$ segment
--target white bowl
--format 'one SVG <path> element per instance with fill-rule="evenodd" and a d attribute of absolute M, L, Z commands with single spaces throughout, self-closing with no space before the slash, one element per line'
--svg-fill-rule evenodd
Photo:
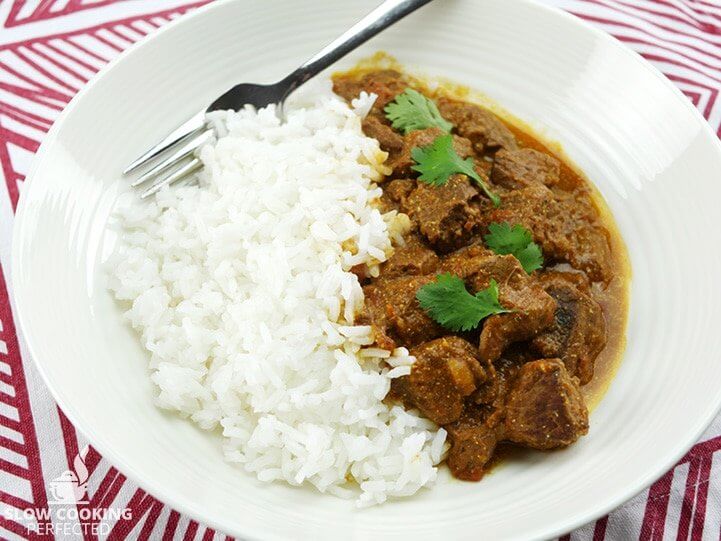
<path fill-rule="evenodd" d="M 448 0 L 431 4 L 371 42 L 354 59 L 382 48 L 408 66 L 459 81 L 483 92 L 563 146 L 600 189 L 616 219 L 629 250 L 633 275 L 627 351 L 610 390 L 592 416 L 590 434 L 566 451 L 549 454 L 536 453 L 503 466 L 478 484 L 443 479 L 433 490 L 375 508 L 358 510 L 349 502 L 304 489 L 262 484 L 221 459 L 220 439 L 154 407 L 144 353 L 105 289 L 101 261 L 112 243 L 104 231 L 117 192 L 127 188 L 118 171 L 148 145 L 236 81 L 268 82 L 278 79 L 370 9 L 377 1 L 267 0 L 263 2 L 217 2 L 165 28 L 115 62 L 78 95 L 45 139 L 23 192 L 16 219 L 12 273 L 19 320 L 30 351 L 60 407 L 108 460 L 160 500 L 222 531 L 244 538 L 370 538 L 526 539 L 551 537 L 580 525 L 623 503 L 671 467 L 708 425 L 721 404 L 721 299 L 718 273 L 721 232 L 716 219 L 721 198 L 721 148 L 713 133 L 686 99 L 650 65 L 606 35 L 565 14 L 522 0 Z"/>

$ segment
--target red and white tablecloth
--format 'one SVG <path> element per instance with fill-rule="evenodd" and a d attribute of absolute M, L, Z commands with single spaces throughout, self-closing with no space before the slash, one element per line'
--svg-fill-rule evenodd
<path fill-rule="evenodd" d="M 50 397 L 16 331 L 8 279 L 12 227 L 19 191 L 33 156 L 48 129 L 75 93 L 104 65 L 132 43 L 171 20 L 206 2 L 183 0 L 0 0 L 0 538 L 5 539 L 222 539 L 226 536 L 185 517 L 138 488 L 89 446 L 85 437 L 76 431 Z M 721 127 L 721 0 L 543 0 L 583 18 L 610 33 L 651 61 L 686 94 L 719 134 Z M 721 539 L 721 436 L 721 416 L 677 466 L 637 497 L 605 517 L 561 538 L 574 540 L 687 539 Z M 49 502 L 62 497 L 58 481 L 67 470 L 87 481 L 87 503 L 77 504 L 78 512 L 46 520 L 41 517 Z M 121 511 L 97 520 L 101 509 Z M 27 519 L 22 512 L 27 509 L 40 518 Z"/>

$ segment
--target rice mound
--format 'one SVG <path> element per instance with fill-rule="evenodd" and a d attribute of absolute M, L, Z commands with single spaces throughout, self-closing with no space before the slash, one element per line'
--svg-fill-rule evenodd
<path fill-rule="evenodd" d="M 432 483 L 447 448 L 445 431 L 415 412 L 383 403 L 392 378 L 407 374 L 414 359 L 405 348 L 388 351 L 373 347 L 371 328 L 354 322 L 363 304 L 363 290 L 351 268 L 365 263 L 374 275 L 408 226 L 407 217 L 393 212 L 381 214 L 374 204 L 383 191 L 374 183 L 383 177 L 385 156 L 374 139 L 364 136 L 360 123 L 376 97 L 363 94 L 350 106 L 336 97 L 326 80 L 290 103 L 285 124 L 279 121 L 273 107 L 211 114 L 219 137 L 200 150 L 204 168 L 199 184 L 165 188 L 151 201 L 141 201 L 131 192 L 120 199 L 115 212 L 122 234 L 110 265 L 109 288 L 128 308 L 125 314 L 150 354 L 151 377 L 157 388 L 157 405 L 188 417 L 204 429 L 222 429 L 224 456 L 265 481 L 283 480 L 295 486 L 308 482 L 322 492 L 356 497 L 359 506 L 381 503 L 389 496 L 407 496 Z"/>

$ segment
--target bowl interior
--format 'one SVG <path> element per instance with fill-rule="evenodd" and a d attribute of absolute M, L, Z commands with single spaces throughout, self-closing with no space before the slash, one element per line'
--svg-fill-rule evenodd
<path fill-rule="evenodd" d="M 343 2 L 268 0 L 264 2 L 218 2 L 164 30 L 106 70 L 72 105 L 46 140 L 23 194 L 16 222 L 12 272 L 20 323 L 32 354 L 61 407 L 105 457 L 161 500 L 227 533 L 246 538 L 430 537 L 520 539 L 553 536 L 598 516 L 635 494 L 672 464 L 698 436 L 721 404 L 721 378 L 720 287 L 709 270 L 718 268 L 721 231 L 712 225 L 721 188 L 715 176 L 721 165 L 718 141 L 685 99 L 654 70 L 610 38 L 561 13 L 524 1 L 452 0 L 430 4 L 354 54 L 343 66 L 377 50 L 387 50 L 410 68 L 453 79 L 482 92 L 550 138 L 561 142 L 567 154 L 595 183 L 611 209 L 629 249 L 633 275 L 627 353 L 610 390 L 592 416 L 590 434 L 570 449 L 552 454 L 529 453 L 497 469 L 480 484 L 460 483 L 445 475 L 433 490 L 376 508 L 356 510 L 352 503 L 303 489 L 263 484 L 222 460 L 220 440 L 153 406 L 146 356 L 105 288 L 103 264 L 114 238 L 105 230 L 116 195 L 127 188 L 118 175 L 123 165 L 227 87 L 239 81 L 269 82 L 280 78 L 375 5 L 373 0 Z"/>

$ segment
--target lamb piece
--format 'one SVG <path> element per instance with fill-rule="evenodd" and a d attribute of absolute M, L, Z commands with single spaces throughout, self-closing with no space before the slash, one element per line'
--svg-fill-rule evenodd
<path fill-rule="evenodd" d="M 493 367 L 494 376 L 490 381 L 478 385 L 476 390 L 466 399 L 466 404 L 485 408 L 489 416 L 489 421 L 503 419 L 505 404 L 505 398 L 516 375 L 520 366 L 537 358 L 537 354 L 528 350 L 527 342 L 522 342 L 509 345 L 500 358 L 493 362 L 487 364 Z M 479 352 L 478 358 L 483 362 L 488 362 L 483 359 Z"/>
<path fill-rule="evenodd" d="M 508 189 L 520 189 L 535 184 L 543 184 L 549 186 L 557 185 L 560 177 L 560 161 L 554 157 L 530 148 L 509 151 L 500 149 L 496 154 L 490 179 L 492 183 L 502 186 Z"/>
<path fill-rule="evenodd" d="M 545 357 L 558 357 L 563 361 L 568 372 L 580 380 L 581 385 L 587 384 L 593 377 L 595 359 L 605 346 L 606 340 L 606 325 L 602 308 L 579 283 L 580 274 L 557 272 L 545 272 L 540 277 L 540 281 L 545 290 L 556 300 L 557 306 L 553 325 L 533 339 L 531 346 Z"/>
<path fill-rule="evenodd" d="M 495 376 L 493 380 L 492 391 L 483 392 L 483 387 L 481 387 L 471 396 L 470 400 L 474 403 L 480 405 L 486 405 L 493 412 L 493 416 L 503 419 L 504 415 L 505 401 L 510 388 L 515 379 L 520 367 L 526 363 L 537 358 L 528 351 L 526 343 L 520 343 L 509 346 L 504 352 L 501 358 L 494 362 Z"/>
<path fill-rule="evenodd" d="M 382 122 L 378 116 L 367 116 L 362 122 L 362 126 L 364 134 L 369 137 L 374 138 L 379 142 L 380 148 L 389 154 L 389 160 L 393 160 L 399 154 L 403 151 L 404 145 L 403 137 L 390 126 Z"/>
<path fill-rule="evenodd" d="M 390 156 L 386 163 L 392 170 L 391 176 L 396 177 L 405 177 L 416 176 L 419 174 L 412 170 L 412 166 L 416 164 L 411 155 L 413 148 L 429 146 L 440 136 L 445 134 L 440 128 L 434 127 L 421 130 L 414 130 L 403 136 L 403 147 L 401 151 Z M 453 148 L 460 157 L 464 159 L 473 156 L 473 149 L 471 143 L 468 139 L 454 135 L 453 138 Z"/>
<path fill-rule="evenodd" d="M 333 92 L 348 102 L 359 96 L 359 95 L 364 89 L 364 85 L 361 79 L 346 75 L 333 78 Z"/>
<path fill-rule="evenodd" d="M 449 256 L 442 261 L 441 272 L 450 272 L 463 278 L 473 294 L 487 288 L 492 278 L 497 282 L 499 289 L 499 301 L 502 306 L 514 312 L 489 316 L 484 322 L 480 337 L 479 351 L 482 361 L 492 362 L 497 360 L 510 344 L 532 338 L 552 324 L 556 307 L 555 301 L 538 283 L 525 272 L 516 258 L 510 255 L 499 256 L 481 247 L 473 246 Z"/>
<path fill-rule="evenodd" d="M 465 175 L 452 175 L 444 186 L 435 187 L 420 181 L 401 206 L 401 210 L 406 213 L 417 226 L 420 233 L 435 250 L 441 252 L 448 252 L 461 247 L 468 243 L 479 228 L 480 220 L 479 192 L 470 182 Z"/>
<path fill-rule="evenodd" d="M 420 306 L 416 298 L 416 293 L 421 286 L 435 280 L 434 274 L 425 276 L 410 276 L 384 280 L 363 287 L 365 298 L 364 312 L 359 320 L 372 326 L 376 344 L 381 348 L 391 350 L 399 346 L 410 347 L 443 335 L 443 329 L 432 320 Z"/>
<path fill-rule="evenodd" d="M 411 409 L 416 407 L 414 403 L 411 395 L 409 382 L 410 378 L 408 375 L 402 376 L 391 379 L 391 383 L 389 391 L 384 399 L 385 402 L 391 402 L 389 403 L 399 402 L 403 405 L 405 409 Z"/>
<path fill-rule="evenodd" d="M 536 449 L 547 450 L 568 446 L 588 432 L 588 412 L 576 378 L 571 376 L 560 359 L 541 359 L 526 364 L 521 367 L 507 397 L 504 427 L 504 439 L 520 445 Z"/>
<path fill-rule="evenodd" d="M 470 405 L 466 405 L 460 418 L 454 423 L 444 426 L 448 433 L 451 446 L 446 462 L 454 476 L 459 479 L 469 481 L 479 481 L 485 473 L 498 443 L 498 429 L 490 422 L 486 410 Z"/>
<path fill-rule="evenodd" d="M 406 245 L 401 247 L 397 247 L 389 260 L 382 265 L 380 273 L 381 279 L 387 279 L 401 276 L 420 275 L 427 275 L 435 272 L 440 264 L 440 260 L 434 252 L 425 246 L 417 236 L 413 235 L 406 239 Z"/>
<path fill-rule="evenodd" d="M 595 207 L 588 192 L 581 189 L 571 192 L 553 191 L 544 185 L 536 184 L 525 188 L 509 192 L 503 196 L 503 205 L 497 209 L 491 209 L 483 214 L 483 224 L 505 221 L 512 224 L 520 224 L 532 231 L 534 240 L 540 244 L 545 258 L 547 262 L 565 262 L 577 269 L 583 271 L 594 281 L 608 282 L 612 277 L 610 245 L 607 232 L 599 221 Z"/>
<path fill-rule="evenodd" d="M 493 377 L 493 367 L 489 364 L 482 366 L 477 357 L 477 350 L 468 342 L 457 336 L 447 336 L 420 345 L 410 350 L 416 361 L 412 367 L 408 382 L 408 391 L 414 405 L 428 418 L 441 425 L 457 421 L 463 410 L 464 398 L 472 393 L 478 385 L 490 381 Z"/>
<path fill-rule="evenodd" d="M 564 265 L 553 270 L 543 270 L 538 272 L 536 276 L 541 283 L 552 283 L 559 279 L 577 288 L 581 292 L 591 296 L 591 282 L 587 275 L 583 272 L 575 270 L 568 265 Z"/>
<path fill-rule="evenodd" d="M 441 271 L 450 273 L 464 279 L 471 277 L 478 272 L 486 262 L 486 258 L 491 258 L 496 257 L 494 253 L 480 244 L 472 244 L 451 253 L 443 257 L 441 265 Z"/>
<path fill-rule="evenodd" d="M 399 179 L 395 179 L 383 184 L 383 195 L 395 203 L 403 205 L 410 194 L 416 187 L 416 181 L 408 178 L 401 178 Z"/>
<path fill-rule="evenodd" d="M 506 258 L 513 258 L 513 264 L 518 266 L 499 287 L 499 300 L 501 305 L 514 312 L 490 316 L 484 323 L 479 342 L 479 348 L 482 359 L 497 360 L 509 344 L 532 338 L 552 324 L 556 306 L 555 301 L 527 276 L 518 262 L 511 256 L 502 256 Z M 490 283 L 490 275 L 487 281 L 479 282 L 481 277 L 476 277 L 476 290 L 485 289 Z"/>
<path fill-rule="evenodd" d="M 408 87 L 408 83 L 402 74 L 394 70 L 377 70 L 367 73 L 359 78 L 351 75 L 347 76 L 333 77 L 333 91 L 348 102 L 357 97 L 363 91 L 376 94 L 378 96 L 369 114 L 385 118 L 383 110 L 385 106 Z"/>
<path fill-rule="evenodd" d="M 611 250 L 608 232 L 593 214 L 588 214 L 581 219 L 586 222 L 575 231 L 575 250 L 574 244 L 566 239 L 560 238 L 556 239 L 555 243 L 550 243 L 552 248 L 549 252 L 551 256 L 559 260 L 568 262 L 574 267 L 583 271 L 595 282 L 608 283 L 613 277 Z M 561 212 L 567 211 L 564 208 Z"/>
<path fill-rule="evenodd" d="M 517 148 L 516 140 L 512 133 L 501 120 L 488 110 L 475 105 L 447 98 L 438 98 L 437 103 L 439 110 L 444 118 L 454 124 L 456 133 L 470 140 L 473 144 L 473 148 L 480 154 L 484 153 L 491 154 L 501 149 L 513 150 Z"/>

